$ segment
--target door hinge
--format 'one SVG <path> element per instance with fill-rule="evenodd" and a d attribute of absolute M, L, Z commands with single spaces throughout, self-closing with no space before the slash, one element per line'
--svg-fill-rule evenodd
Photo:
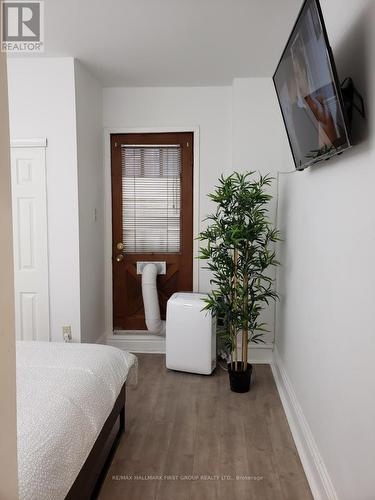
<path fill-rule="evenodd" d="M 115 141 L 114 146 L 117 147 L 118 145 L 117 141 L 116 143 Z"/>
<path fill-rule="evenodd" d="M 189 142 L 187 142 L 186 146 L 189 147 Z"/>

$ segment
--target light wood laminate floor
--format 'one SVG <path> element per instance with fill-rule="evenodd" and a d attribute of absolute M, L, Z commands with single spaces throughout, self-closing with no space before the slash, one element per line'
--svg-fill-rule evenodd
<path fill-rule="evenodd" d="M 294 444 L 269 365 L 255 365 L 255 374 L 251 391 L 246 394 L 237 394 L 229 391 L 227 373 L 218 367 L 213 376 L 203 376 L 170 371 L 165 368 L 165 359 L 163 355 L 149 354 L 139 354 L 138 386 L 127 388 L 126 419 L 126 430 L 120 442 L 99 496 L 100 500 L 281 500 L 298 500 L 313 499 Z"/>

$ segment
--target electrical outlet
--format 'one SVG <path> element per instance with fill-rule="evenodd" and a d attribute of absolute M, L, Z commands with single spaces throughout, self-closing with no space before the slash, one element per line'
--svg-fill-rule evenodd
<path fill-rule="evenodd" d="M 71 326 L 69 325 L 67 326 L 63 326 L 62 329 L 64 342 L 70 342 L 72 341 L 72 337 Z"/>

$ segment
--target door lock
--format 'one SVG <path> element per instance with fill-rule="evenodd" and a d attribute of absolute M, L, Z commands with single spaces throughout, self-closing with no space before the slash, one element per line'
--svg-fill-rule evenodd
<path fill-rule="evenodd" d="M 124 250 L 124 244 L 122 242 L 118 242 L 120 243 L 117 243 L 116 248 L 121 251 Z"/>
<path fill-rule="evenodd" d="M 116 256 L 116 261 L 118 262 L 122 262 L 124 258 L 123 254 L 120 254 Z"/>

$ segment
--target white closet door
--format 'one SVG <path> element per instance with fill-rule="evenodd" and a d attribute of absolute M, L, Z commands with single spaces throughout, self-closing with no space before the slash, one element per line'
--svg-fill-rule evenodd
<path fill-rule="evenodd" d="M 49 304 L 47 216 L 45 147 L 11 147 L 12 184 L 13 224 L 15 285 L 16 337 L 21 340 L 49 340 Z"/>

